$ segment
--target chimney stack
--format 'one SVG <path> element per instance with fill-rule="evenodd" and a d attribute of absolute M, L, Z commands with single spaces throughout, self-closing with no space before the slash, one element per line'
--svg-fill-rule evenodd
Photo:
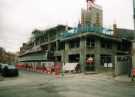
<path fill-rule="evenodd" d="M 113 36 L 116 36 L 117 34 L 117 24 L 115 22 L 113 25 Z"/>

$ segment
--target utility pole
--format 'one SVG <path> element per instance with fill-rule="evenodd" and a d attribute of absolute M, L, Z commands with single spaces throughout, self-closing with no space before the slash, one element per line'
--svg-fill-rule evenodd
<path fill-rule="evenodd" d="M 135 0 L 133 0 L 133 11 L 134 25 L 134 38 L 132 42 L 132 68 L 131 72 L 132 80 L 133 82 L 135 75 Z"/>
<path fill-rule="evenodd" d="M 135 68 L 135 30 L 134 32 L 134 40 L 132 42 L 132 67 Z M 133 0 L 133 12 L 134 24 L 134 31 L 135 29 L 135 0 Z"/>

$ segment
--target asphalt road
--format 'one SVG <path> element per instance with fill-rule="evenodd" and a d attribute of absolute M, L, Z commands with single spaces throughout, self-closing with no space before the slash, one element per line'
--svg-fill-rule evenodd
<path fill-rule="evenodd" d="M 53 75 L 49 75 L 37 73 L 27 72 L 21 71 L 20 74 L 20 76 L 15 78 L 6 78 L 2 81 L 0 81 L 0 97 L 135 97 L 135 85 L 134 83 L 122 82 L 117 81 L 112 78 L 111 76 L 102 74 L 94 74 L 90 75 L 78 74 L 66 74 L 63 79 L 61 78 L 57 78 Z"/>

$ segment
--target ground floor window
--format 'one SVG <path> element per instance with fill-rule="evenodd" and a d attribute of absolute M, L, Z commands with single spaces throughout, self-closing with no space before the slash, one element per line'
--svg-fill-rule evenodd
<path fill-rule="evenodd" d="M 56 56 L 56 61 L 61 62 L 61 58 L 62 60 L 61 56 Z"/>
<path fill-rule="evenodd" d="M 106 64 L 112 63 L 112 56 L 110 55 L 101 55 L 100 57 L 101 65 L 104 66 Z"/>
<path fill-rule="evenodd" d="M 71 54 L 73 55 L 69 55 L 69 62 L 79 62 L 80 60 L 80 54 Z"/>

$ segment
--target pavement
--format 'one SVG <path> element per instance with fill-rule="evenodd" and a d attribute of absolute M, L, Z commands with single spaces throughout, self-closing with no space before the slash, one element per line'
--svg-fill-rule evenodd
<path fill-rule="evenodd" d="M 122 75 L 115 77 L 114 80 L 122 82 L 132 82 L 130 77 L 127 76 L 129 75 Z"/>
<path fill-rule="evenodd" d="M 0 74 L 0 81 L 3 81 L 4 79 Z"/>
<path fill-rule="evenodd" d="M 120 75 L 120 76 L 113 77 L 113 75 L 112 72 L 103 72 L 103 73 L 98 74 L 96 72 L 88 72 L 83 74 L 83 73 L 77 73 L 77 74 L 67 73 L 64 75 L 64 78 L 81 78 L 81 76 L 85 77 L 84 76 L 87 77 L 88 75 L 100 75 L 100 76 L 105 76 L 108 77 L 116 81 L 118 81 L 118 82 L 132 82 L 133 83 L 133 82 L 130 77 L 128 77 L 128 75 Z M 3 81 L 4 80 L 4 77 L 1 76 L 0 74 L 0 81 Z M 58 76 L 58 79 L 60 76 Z M 82 75 L 80 76 L 80 75 Z M 135 81 L 134 81 L 135 82 Z"/>
<path fill-rule="evenodd" d="M 129 78 L 127 74 L 115 76 L 114 75 L 112 72 L 102 72 L 101 75 L 104 75 L 112 77 L 113 80 L 120 82 L 131 83 L 131 82 L 134 83 L 131 79 L 131 78 L 130 76 Z M 135 78 L 134 77 L 134 79 L 135 79 Z"/>
<path fill-rule="evenodd" d="M 64 74 L 64 76 L 62 79 L 60 76 L 50 75 L 38 73 L 23 71 L 21 71 L 19 77 L 11 78 L 4 78 L 4 80 L 2 81 L 0 81 L 0 97 L 135 97 L 135 91 L 134 93 L 135 88 L 135 84 L 131 84 L 130 82 L 121 82 L 122 78 L 123 78 L 124 81 L 126 78 L 127 77 L 112 77 L 111 73 L 107 73 L 91 74 L 84 74 L 82 73 L 78 74 L 74 74 L 68 73 L 70 74 Z M 120 80 L 120 81 L 118 80 L 119 78 Z"/>

